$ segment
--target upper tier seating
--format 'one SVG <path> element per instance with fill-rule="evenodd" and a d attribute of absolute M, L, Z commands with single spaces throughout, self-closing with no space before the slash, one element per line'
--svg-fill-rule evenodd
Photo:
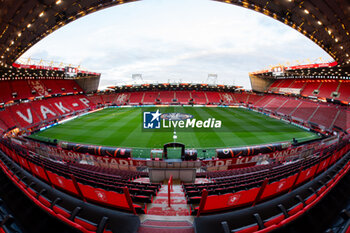
<path fill-rule="evenodd" d="M 320 87 L 319 89 L 319 93 L 314 96 L 329 98 L 333 98 L 332 95 L 332 93 L 336 91 L 339 85 L 339 82 L 335 80 L 331 80 L 333 81 L 323 82 L 322 82 Z"/>
<path fill-rule="evenodd" d="M 57 94 L 79 92 L 83 91 L 77 83 L 73 80 L 55 79 L 53 80 L 41 80 L 44 86 L 46 86 L 47 90 L 48 90 L 49 94 Z M 49 90 L 50 88 L 51 90 L 51 91 Z"/>
<path fill-rule="evenodd" d="M 28 98 L 32 96 L 39 96 L 43 94 L 41 93 L 43 93 L 47 94 L 43 91 L 44 92 L 40 92 L 40 85 L 42 85 L 42 82 L 38 80 L 17 80 L 19 81 L 10 82 L 11 87 L 11 91 L 12 89 L 13 93 L 17 93 L 15 99 L 23 99 Z M 32 90 L 34 90 L 38 93 L 33 94 L 32 95 Z"/>
<path fill-rule="evenodd" d="M 290 88 L 303 89 L 307 84 L 308 83 L 302 80 L 296 80 L 291 84 Z"/>
<path fill-rule="evenodd" d="M 350 100 L 350 86 L 348 80 L 337 80 L 329 79 L 331 80 L 323 79 L 307 79 L 301 80 L 285 79 L 277 80 L 272 83 L 268 90 L 270 91 L 277 92 L 279 91 L 279 88 L 288 88 L 301 89 L 301 95 L 306 96 L 313 96 L 341 100 L 349 102 Z M 338 92 L 338 96 L 334 96 L 331 94 Z M 313 92 L 318 89 L 318 94 L 317 92 Z"/>
<path fill-rule="evenodd" d="M 12 90 L 10 83 L 10 81 L 1 81 L 1 90 L 0 99 L 1 103 L 5 103 L 14 99 L 12 96 L 13 91 Z"/>
<path fill-rule="evenodd" d="M 55 79 L 29 79 L 27 80 L 1 81 L 0 84 L 2 88 L 2 92 L 0 94 L 0 101 L 4 103 L 12 100 L 23 99 L 40 96 L 45 96 L 53 94 L 58 94 L 79 92 L 83 91 L 79 85 L 73 80 Z"/>
<path fill-rule="evenodd" d="M 278 86 L 280 88 L 288 88 L 292 85 L 295 80 L 291 79 L 285 79 L 287 80 L 283 80 L 285 81 Z"/>
<path fill-rule="evenodd" d="M 344 82 L 340 82 L 340 86 L 338 91 L 339 95 L 340 96 L 335 99 L 342 100 L 349 102 L 350 100 L 350 82 L 346 82 L 342 81 Z"/>
<path fill-rule="evenodd" d="M 269 88 L 270 91 L 274 91 L 278 89 L 280 86 L 280 85 L 284 84 L 282 83 L 286 81 L 283 79 L 279 79 L 281 80 L 275 80 L 277 81 L 273 82 Z"/>
<path fill-rule="evenodd" d="M 281 80 L 277 80 L 272 83 L 268 90 L 273 92 L 277 92 L 281 89 L 279 88 L 291 88 L 291 87 L 295 81 L 294 79 L 279 79 Z"/>
<path fill-rule="evenodd" d="M 301 93 L 301 95 L 306 96 L 314 96 L 314 91 L 318 89 L 322 83 L 317 80 L 311 80 L 311 82 L 307 82 L 307 83 L 303 89 Z"/>

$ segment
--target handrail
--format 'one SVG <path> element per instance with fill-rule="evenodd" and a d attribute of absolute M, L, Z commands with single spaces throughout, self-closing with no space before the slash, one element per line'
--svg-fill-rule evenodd
<path fill-rule="evenodd" d="M 173 176 L 171 175 L 168 181 L 168 207 L 172 206 L 171 205 L 171 191 L 173 191 Z"/>
<path fill-rule="evenodd" d="M 201 198 L 197 214 L 197 217 L 199 217 L 202 210 L 203 210 L 206 203 L 207 198 L 208 194 L 208 192 L 205 188 L 204 190 L 203 188 Z"/>

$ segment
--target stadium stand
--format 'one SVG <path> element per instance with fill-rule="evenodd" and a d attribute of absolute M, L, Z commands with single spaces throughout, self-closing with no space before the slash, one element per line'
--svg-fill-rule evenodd
<path fill-rule="evenodd" d="M 339 84 L 339 82 L 334 80 L 327 80 L 327 82 L 321 82 L 321 85 L 318 91 L 320 92 L 316 95 L 316 96 L 328 98 L 334 98 L 330 95 L 332 95 L 332 93 L 337 91 Z"/>
<path fill-rule="evenodd" d="M 1 85 L 4 89 L 0 94 L 0 100 L 4 103 L 20 99 L 25 99 L 37 97 L 42 96 L 46 96 L 52 94 L 56 94 L 71 93 L 80 92 L 84 91 L 76 84 L 74 80 L 52 79 L 39 79 L 37 80 L 29 79 L 27 80 L 3 81 L 1 81 Z"/>
<path fill-rule="evenodd" d="M 191 94 L 193 100 L 194 98 L 194 103 L 197 104 L 206 104 L 207 102 L 207 97 L 204 92 L 192 91 Z"/>
<path fill-rule="evenodd" d="M 130 95 L 129 102 L 131 104 L 139 104 L 143 102 L 143 98 L 145 94 L 146 93 L 140 92 L 136 92 L 138 93 L 132 93 L 134 94 Z"/>
<path fill-rule="evenodd" d="M 222 99 L 221 100 L 220 93 L 216 92 L 206 92 L 207 100 L 208 98 L 209 103 L 214 104 L 220 104 Z"/>
<path fill-rule="evenodd" d="M 235 93 L 233 94 L 234 100 L 236 100 L 237 103 L 246 103 L 248 102 L 248 98 L 252 97 L 244 92 L 242 93 Z M 257 101 L 252 100 L 255 102 Z"/>
<path fill-rule="evenodd" d="M 306 97 L 308 96 L 312 96 L 321 98 L 336 99 L 336 100 L 349 101 L 349 89 L 348 80 L 323 79 L 322 80 L 316 79 L 311 79 L 297 80 L 289 79 L 285 80 L 284 79 L 280 80 L 277 80 L 272 83 L 268 90 L 268 91 L 276 93 L 284 93 L 278 88 L 282 88 L 301 89 L 301 95 Z"/>
<path fill-rule="evenodd" d="M 315 157 L 288 164 L 263 166 L 256 171 L 250 172 L 237 173 L 237 171 L 233 170 L 222 172 L 213 172 L 206 175 L 210 177 L 213 175 L 220 176 L 213 179 L 214 183 L 184 186 L 185 191 L 188 197 L 188 201 L 191 203 L 196 203 L 196 201 L 202 200 L 202 190 L 206 189 L 208 195 L 223 195 L 230 196 L 229 194 L 235 193 L 239 196 L 247 196 L 251 195 L 250 199 L 230 205 L 229 208 L 235 208 L 252 203 L 256 199 L 260 186 L 265 188 L 261 196 L 261 200 L 269 198 L 295 187 L 300 184 L 303 183 L 312 177 L 317 173 L 321 171 L 318 167 L 319 161 L 328 159 L 331 154 L 329 151 L 328 154 L 323 154 L 321 159 L 317 154 Z M 267 178 L 270 182 L 264 187 L 263 183 Z M 303 173 L 297 177 L 297 175 L 302 167 Z M 221 209 L 216 206 L 216 207 L 212 211 Z M 242 191 L 249 193 L 247 194 L 241 194 Z M 227 201 L 216 201 L 218 202 L 227 203 Z M 243 172 L 241 168 L 239 172 Z M 304 174 L 307 174 L 306 178 Z M 237 175 L 232 175 L 236 173 Z"/>
<path fill-rule="evenodd" d="M 302 96 L 314 96 L 316 94 L 315 91 L 319 91 L 318 90 L 322 84 L 319 80 L 308 80 L 311 82 L 307 82 L 306 86 L 303 89 L 301 93 Z"/>
<path fill-rule="evenodd" d="M 339 83 L 341 84 L 340 85 L 338 91 L 339 95 L 336 99 L 340 100 L 349 101 L 350 101 L 350 86 L 348 81 L 343 81 Z"/>
<path fill-rule="evenodd" d="M 274 112 L 279 110 L 279 108 L 289 99 L 281 97 L 280 97 L 277 97 L 273 98 L 266 106 L 265 104 L 265 108 L 266 108 Z"/>
<path fill-rule="evenodd" d="M 178 102 L 181 104 L 188 104 L 191 98 L 190 93 L 187 91 L 176 91 L 175 93 L 177 101 Z"/>
<path fill-rule="evenodd" d="M 286 81 L 283 79 L 281 80 L 277 80 L 271 84 L 270 89 L 270 91 L 277 91 L 277 90 L 280 86 L 281 85 Z"/>
<path fill-rule="evenodd" d="M 128 100 L 129 99 L 130 99 L 131 94 L 129 93 L 120 93 L 122 94 L 117 94 L 116 98 L 114 99 L 113 104 L 118 105 L 123 105 L 127 104 Z M 146 94 L 145 95 L 146 97 Z"/>
<path fill-rule="evenodd" d="M 316 123 L 319 125 L 321 125 L 327 128 L 331 128 L 331 127 L 334 122 L 339 110 L 335 107 L 333 106 L 329 106 L 321 104 L 317 109 L 317 110 L 309 121 Z"/>
<path fill-rule="evenodd" d="M 291 98 L 292 99 L 287 99 L 287 101 L 286 101 L 282 104 L 278 110 L 278 112 L 288 116 L 292 114 L 301 103 L 301 102 L 295 99 Z"/>
<path fill-rule="evenodd" d="M 277 80 L 274 82 L 272 84 L 269 89 L 270 91 L 275 92 L 279 92 L 279 88 L 288 88 L 292 87 L 293 83 L 294 85 L 295 80 L 291 79 L 280 79 L 282 80 Z"/>
<path fill-rule="evenodd" d="M 239 210 L 221 214 L 204 216 L 195 219 L 195 227 L 197 232 L 211 232 L 215 229 L 221 229 L 221 232 L 268 232 L 274 230 L 274 232 L 290 232 L 297 231 L 301 232 L 305 231 L 310 232 L 322 232 L 322 222 L 316 221 L 320 225 L 315 224 L 307 225 L 295 229 L 295 225 L 288 224 L 289 222 L 294 221 L 298 218 L 306 218 L 300 216 L 304 213 L 315 214 L 315 210 L 323 212 L 321 208 L 315 206 L 316 203 L 321 202 L 324 196 L 331 191 L 332 186 L 339 182 L 343 184 L 341 178 L 346 176 L 346 172 L 349 168 L 348 160 L 345 158 L 332 166 L 330 170 L 312 181 L 305 184 L 285 195 L 243 210 Z M 328 221 L 329 214 L 320 214 L 318 218 Z M 312 220 L 307 218 L 302 220 L 305 223 Z M 340 172 L 340 175 L 332 175 L 338 172 Z M 303 225 L 300 222 L 298 226 Z"/>
<path fill-rule="evenodd" d="M 243 103 L 253 104 L 257 103 L 264 97 L 261 95 L 256 95 L 255 93 L 251 93 L 251 94 L 245 96 L 247 96 L 247 100 Z"/>
<path fill-rule="evenodd" d="M 264 95 L 264 96 L 254 103 L 252 104 L 258 107 L 264 108 L 267 105 L 271 102 L 272 102 L 274 98 L 272 96 L 268 95 Z"/>
<path fill-rule="evenodd" d="M 123 231 L 135 231 L 138 227 L 139 223 L 139 219 L 132 215 L 110 210 L 94 205 L 82 202 L 71 196 L 65 194 L 52 188 L 48 185 L 39 180 L 10 160 L 5 157 L 1 154 L 1 162 L 0 166 L 7 177 L 11 179 L 14 184 L 35 204 L 52 216 L 55 217 L 76 229 L 83 232 L 88 232 L 92 231 L 99 232 L 115 232 L 117 229 Z"/>
<path fill-rule="evenodd" d="M 163 91 L 159 92 L 159 98 L 160 102 L 164 103 L 165 104 L 169 104 L 173 103 L 173 101 L 175 98 L 175 92 L 171 91 Z"/>
<path fill-rule="evenodd" d="M 96 106 L 104 104 L 104 102 L 101 96 L 102 95 L 92 95 L 94 96 L 89 96 L 88 99 L 89 99 L 91 103 L 89 103 L 93 106 Z"/>
<path fill-rule="evenodd" d="M 103 102 L 105 105 L 109 105 L 113 104 L 116 98 L 116 95 L 111 93 L 107 93 L 103 95 L 101 95 L 101 96 L 103 100 Z"/>
<path fill-rule="evenodd" d="M 315 105 L 315 103 L 307 101 L 302 101 L 302 103 L 297 107 L 292 115 L 292 117 L 294 117 L 303 121 L 308 121 L 309 118 L 314 114 L 317 109 L 317 107 L 319 106 Z"/>
<path fill-rule="evenodd" d="M 8 209 L 5 204 L 3 199 L 0 199 L 0 232 L 3 233 L 12 233 L 21 232 L 23 231 L 18 225 L 15 220 L 13 216 Z"/>
<path fill-rule="evenodd" d="M 159 92 L 145 92 L 143 99 L 143 104 L 153 104 L 155 103 L 157 98 L 159 97 Z"/>
<path fill-rule="evenodd" d="M 162 188 L 160 183 L 141 183 L 136 180 L 148 177 L 148 173 L 135 170 L 124 170 L 79 163 L 54 156 L 44 157 L 30 148 L 1 140 L 1 150 L 5 153 L 0 156 L 2 169 L 13 177 L 13 181 L 31 199 L 41 208 L 57 217 L 76 229 L 83 231 L 97 231 L 102 227 L 104 232 L 113 232 L 115 226 L 108 221 L 104 224 L 104 214 L 93 217 L 83 212 L 74 217 L 77 206 L 55 204 L 56 195 L 43 193 L 31 184 L 31 179 L 36 179 L 35 182 L 50 187 L 50 192 L 59 193 L 60 197 L 76 200 L 82 200 L 92 208 L 104 208 L 117 210 L 118 214 L 124 212 L 134 214 L 147 214 L 148 210 L 147 205 L 160 205 L 153 202 Z M 119 93 L 101 93 L 90 96 L 79 94 L 50 97 L 6 106 L 0 113 L 0 126 L 4 133 L 13 126 L 27 129 L 41 127 L 77 114 L 93 110 L 104 105 L 144 104 L 157 99 L 163 104 L 162 100 L 173 102 L 173 98 L 180 102 L 188 103 L 189 99 L 193 98 L 194 102 L 213 103 L 223 100 L 225 104 L 244 105 L 258 108 L 262 111 L 275 112 L 330 129 L 334 124 L 346 130 L 350 127 L 349 122 L 342 120 L 348 116 L 347 108 L 332 104 L 312 101 L 294 97 L 281 96 L 272 94 L 258 94 L 246 92 L 226 93 L 222 92 L 188 91 L 147 91 Z M 195 227 L 197 232 L 208 232 L 198 225 L 206 215 L 214 217 L 225 211 L 225 215 L 231 215 L 237 211 L 250 211 L 252 205 L 265 206 L 269 203 L 278 200 L 307 185 L 332 167 L 334 163 L 342 158 L 349 146 L 332 145 L 302 159 L 271 163 L 267 165 L 251 166 L 221 171 L 209 171 L 196 174 L 198 178 L 202 177 L 209 180 L 208 184 L 182 184 L 187 204 L 191 206 L 191 215 L 200 216 L 195 218 Z M 330 185 L 315 189 L 317 193 L 309 197 L 299 194 L 305 203 L 292 201 L 284 202 L 282 212 L 275 211 L 272 215 L 262 212 L 258 212 L 263 223 L 247 221 L 237 225 L 225 217 L 220 222 L 220 229 L 233 229 L 238 232 L 256 231 L 264 229 L 275 229 L 276 225 L 288 222 L 291 216 L 301 216 L 305 209 L 314 204 L 318 196 L 324 195 Z M 15 175 L 14 168 L 23 170 L 26 178 Z M 157 213 L 157 207 L 151 207 L 151 213 Z M 138 228 L 139 222 L 134 226 Z"/>
<path fill-rule="evenodd" d="M 349 148 L 349 144 L 331 145 L 308 158 L 292 162 L 263 165 L 257 167 L 237 169 L 229 171 L 213 172 L 204 174 L 213 181 L 206 184 L 195 184 L 183 185 L 189 203 L 200 204 L 191 212 L 197 215 L 215 212 L 247 206 L 265 201 L 294 189 L 326 170 L 339 160 Z M 104 206 L 108 206 L 132 212 L 142 213 L 145 209 L 138 205 L 133 204 L 131 208 L 127 201 L 128 194 L 134 202 L 152 202 L 146 195 L 154 195 L 160 189 L 160 184 L 143 184 L 131 183 L 127 180 L 135 178 L 141 174 L 120 171 L 111 175 L 104 171 L 94 172 L 89 165 L 79 165 L 54 162 L 36 155 L 32 152 L 28 153 L 28 149 L 3 140 L 0 147 L 12 160 L 17 162 L 21 167 L 34 175 L 42 181 L 78 198 L 84 198 L 90 202 Z M 71 220 L 69 212 L 61 206 L 52 205 L 53 199 L 34 188 L 34 185 L 27 181 L 30 175 L 22 178 L 12 170 L 11 172 L 18 185 L 26 189 L 27 193 L 38 200 L 41 205 L 51 208 L 54 213 L 59 213 Z M 302 210 L 330 187 L 330 184 L 315 189 L 317 193 L 299 202 L 304 204 L 283 205 L 286 212 L 285 219 L 295 215 Z M 83 228 L 94 231 L 98 229 L 98 224 L 79 218 L 73 222 L 78 225 L 68 222 L 78 229 Z M 256 225 L 255 229 L 268 227 L 272 225 L 269 219 L 264 226 Z M 10 161 L 2 155 L 1 159 L 8 165 Z M 274 221 L 282 222 L 283 218 L 279 218 Z M 348 160 L 346 170 L 350 168 Z M 229 227 L 237 226 L 231 223 Z M 3 169 L 6 164 L 1 164 Z M 112 200 L 120 200 L 113 203 Z M 123 184 L 118 188 L 119 183 Z M 248 225 L 244 229 L 252 226 Z"/>
<path fill-rule="evenodd" d="M 123 93 L 115 94 L 111 93 L 88 96 L 78 94 L 47 98 L 10 105 L 0 112 L 1 127 L 4 131 L 15 126 L 26 128 L 32 125 L 38 126 L 40 122 L 50 122 L 61 119 L 66 116 L 71 115 L 107 104 L 107 105 L 142 104 L 154 104 L 157 98 L 161 95 L 167 101 L 163 103 L 159 98 L 160 103 L 165 104 L 172 103 L 174 99 L 183 104 L 187 104 L 191 97 L 194 97 L 194 103 L 200 104 L 211 103 L 218 104 L 222 100 L 224 104 L 233 104 L 248 103 L 255 107 L 278 113 L 292 118 L 300 122 L 310 122 L 318 124 L 327 129 L 331 128 L 334 124 L 339 125 L 344 125 L 343 123 L 339 123 L 341 118 L 344 114 L 338 106 L 331 104 L 324 104 L 308 100 L 266 94 L 262 96 L 251 93 L 241 92 L 243 93 L 197 92 L 189 92 L 183 91 L 179 92 L 169 92 L 163 91 L 161 92 L 145 92 Z M 11 118 L 6 112 L 15 117 Z"/>

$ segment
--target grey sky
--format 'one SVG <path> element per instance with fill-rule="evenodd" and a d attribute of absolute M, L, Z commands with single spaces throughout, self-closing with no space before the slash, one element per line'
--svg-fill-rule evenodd
<path fill-rule="evenodd" d="M 141 73 L 145 82 L 166 82 L 170 81 L 197 82 L 205 82 L 209 73 L 218 74 L 218 83 L 241 85 L 249 89 L 250 87 L 248 72 L 259 70 L 280 63 L 299 61 L 308 59 L 312 61 L 317 58 L 322 57 L 327 60 L 332 60 L 325 52 L 311 41 L 293 29 L 281 23 L 266 16 L 244 8 L 208 0 L 144 0 L 114 7 L 91 14 L 75 21 L 65 26 L 47 37 L 34 46 L 21 57 L 39 58 L 81 65 L 89 70 L 102 73 L 100 90 L 109 85 L 132 83 L 131 74 Z"/>

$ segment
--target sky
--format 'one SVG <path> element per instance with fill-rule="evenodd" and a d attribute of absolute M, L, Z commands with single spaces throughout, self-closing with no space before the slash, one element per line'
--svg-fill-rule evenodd
<path fill-rule="evenodd" d="M 289 62 L 313 60 L 322 57 L 324 61 L 331 61 L 330 56 L 310 40 L 295 30 L 269 17 L 251 10 L 225 3 L 208 0 L 143 0 L 112 7 L 93 13 L 70 23 L 51 34 L 30 48 L 21 58 L 33 58 L 79 65 L 90 71 L 102 73 L 99 88 L 104 90 L 107 86 L 131 84 L 135 82 L 154 83 L 172 82 L 213 83 L 214 79 L 208 79 L 208 74 L 217 74 L 216 83 L 242 86 L 247 89 L 251 89 L 248 73 L 254 71 L 265 69 L 270 65 L 282 64 Z M 132 74 L 142 74 L 142 80 L 132 80 Z"/>

